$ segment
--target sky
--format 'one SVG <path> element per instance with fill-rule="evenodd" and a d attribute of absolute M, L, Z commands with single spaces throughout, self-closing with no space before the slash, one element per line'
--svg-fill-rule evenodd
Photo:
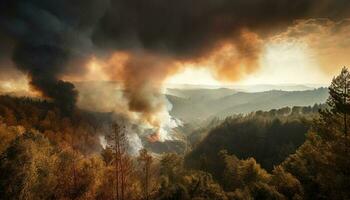
<path fill-rule="evenodd" d="M 275 85 L 287 84 L 306 84 L 327 85 L 343 66 L 335 66 L 334 71 L 325 71 L 321 69 L 320 65 L 314 57 L 312 50 L 306 44 L 294 43 L 296 44 L 281 43 L 277 44 L 267 44 L 264 48 L 264 52 L 259 62 L 260 67 L 254 72 L 245 76 L 240 80 L 232 82 L 224 82 L 217 80 L 207 68 L 189 67 L 168 79 L 166 84 L 174 84 L 209 85 L 219 86 L 236 85 L 277 84 Z"/>
<path fill-rule="evenodd" d="M 216 86 L 239 85 L 273 84 L 279 85 L 282 84 L 317 84 L 326 85 L 330 83 L 332 79 L 340 70 L 344 66 L 335 66 L 335 70 L 331 72 L 321 70 L 319 64 L 312 55 L 312 50 L 305 44 L 267 44 L 264 50 L 263 56 L 259 62 L 260 67 L 254 72 L 245 76 L 240 80 L 232 82 L 218 81 L 208 68 L 204 67 L 194 67 L 190 65 L 177 73 L 171 76 L 166 80 L 166 84 L 177 85 L 183 84 L 196 85 L 211 85 Z M 91 61 L 90 66 L 90 70 L 86 75 L 88 81 L 108 81 L 107 75 L 102 72 L 97 64 Z M 28 87 L 23 85 L 28 84 L 28 80 L 26 80 L 25 74 L 19 72 L 21 78 L 14 80 L 5 81 L 2 85 L 4 89 L 11 90 L 11 87 L 17 83 L 23 87 L 25 87 L 20 89 L 28 89 Z"/>

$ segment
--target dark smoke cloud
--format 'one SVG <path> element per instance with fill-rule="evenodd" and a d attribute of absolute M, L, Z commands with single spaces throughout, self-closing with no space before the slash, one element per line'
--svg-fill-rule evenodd
<path fill-rule="evenodd" d="M 234 81 L 242 78 L 244 74 L 250 73 L 257 69 L 264 39 L 288 27 L 297 19 L 322 17 L 334 19 L 340 19 L 350 14 L 350 2 L 345 0 L 277 0 L 180 0 L 176 1 L 170 0 L 117 0 L 111 2 L 108 10 L 98 24 L 92 37 L 93 41 L 98 47 L 127 52 L 145 52 L 146 55 L 153 54 L 158 56 L 158 62 L 138 54 L 131 53 L 122 71 L 125 72 L 124 83 L 128 91 L 129 108 L 151 116 L 159 107 L 150 100 L 160 91 L 149 85 L 149 83 L 159 71 L 164 72 L 162 76 L 156 76 L 156 80 L 161 83 L 170 74 L 175 73 L 168 68 L 179 67 L 179 65 L 174 65 L 170 59 L 162 63 L 162 57 L 169 57 L 176 61 L 195 63 L 199 66 L 209 66 L 216 78 L 225 81 Z"/>
<path fill-rule="evenodd" d="M 216 52 L 229 42 L 238 57 L 233 60 L 219 56 L 213 60 L 224 62 L 215 69 L 219 79 L 236 79 L 236 69 L 244 64 L 247 72 L 253 71 L 259 57 L 261 49 L 261 41 L 279 31 L 285 30 L 294 20 L 312 18 L 326 18 L 334 20 L 340 20 L 350 15 L 350 0 L 190 0 L 39 0 L 2 0 L 0 4 L 0 42 L 7 41 L 7 45 L 0 48 L 1 52 L 0 59 L 7 60 L 11 58 L 19 69 L 30 77 L 33 88 L 40 91 L 44 96 L 54 99 L 56 103 L 70 110 L 75 104 L 77 93 L 73 84 L 61 80 L 63 75 L 74 73 L 78 74 L 84 72 L 84 64 L 92 54 L 111 53 L 122 51 L 130 54 L 125 71 L 130 71 L 124 79 L 129 93 L 130 105 L 132 109 L 142 112 L 140 105 L 149 110 L 155 109 L 149 107 L 149 102 L 145 104 L 137 98 L 141 97 L 147 100 L 142 94 L 134 94 L 135 91 L 150 91 L 149 88 L 142 88 L 157 70 L 166 74 L 157 76 L 164 78 L 173 72 L 166 63 L 156 61 L 158 57 L 177 61 L 198 62 Z M 152 73 L 139 74 L 147 71 L 150 68 Z M 11 52 L 11 55 L 6 55 L 2 52 Z M 137 85 L 137 90 L 131 86 Z"/>
<path fill-rule="evenodd" d="M 180 0 L 176 1 L 170 0 L 117 0 L 111 2 L 110 8 L 100 22 L 93 36 L 94 41 L 101 46 L 106 47 L 128 50 L 137 48 L 141 48 L 161 53 L 171 53 L 177 56 L 191 59 L 197 56 L 201 56 L 213 50 L 220 41 L 227 40 L 239 42 L 240 33 L 243 27 L 259 34 L 269 34 L 271 31 L 288 26 L 291 22 L 297 19 L 325 17 L 335 19 L 342 18 L 350 14 L 350 2 L 347 0 L 321 0 L 317 1 L 313 0 L 238 0 Z"/>
<path fill-rule="evenodd" d="M 45 45 L 35 46 L 20 43 L 22 45 L 18 45 L 14 53 L 13 58 L 19 68 L 24 71 L 28 71 L 31 78 L 31 85 L 40 91 L 46 96 L 54 99 L 57 104 L 66 111 L 70 111 L 74 108 L 76 100 L 77 94 L 74 88 L 74 85 L 68 82 L 65 82 L 57 79 L 56 75 L 60 73 L 63 67 L 68 59 L 68 53 L 64 50 L 56 46 Z"/>
<path fill-rule="evenodd" d="M 15 45 L 13 41 L 3 33 L 0 30 L 0 81 L 3 80 L 14 78 L 18 75 L 18 74 L 14 68 L 14 65 L 11 59 L 12 53 Z"/>
<path fill-rule="evenodd" d="M 84 0 L 76 1 L 63 0 L 59 1 L 31 0 L 7 0 L 1 1 L 0 16 L 1 34 L 6 36 L 1 38 L 11 44 L 6 46 L 15 46 L 10 51 L 8 47 L 6 52 L 12 52 L 11 58 L 15 64 L 19 69 L 30 77 L 30 82 L 33 88 L 41 92 L 43 96 L 53 99 L 65 112 L 69 112 L 74 108 L 77 97 L 77 92 L 71 83 L 60 80 L 61 76 L 66 73 L 79 72 L 79 66 L 73 65 L 82 65 L 92 51 L 93 47 L 89 36 L 93 28 L 93 26 L 104 12 L 107 1 Z"/>

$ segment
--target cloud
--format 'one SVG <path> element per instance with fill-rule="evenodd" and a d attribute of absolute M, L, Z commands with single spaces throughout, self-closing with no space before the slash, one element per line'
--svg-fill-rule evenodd
<path fill-rule="evenodd" d="M 325 18 L 321 18 L 317 19 L 299 20 L 297 21 L 285 31 L 275 36 L 271 40 L 272 42 L 277 43 L 286 42 L 284 43 L 304 44 L 309 48 L 313 54 L 314 61 L 318 63 L 321 68 L 326 73 L 332 73 L 337 71 L 345 65 L 350 65 L 350 59 L 348 55 L 350 51 L 350 19 L 346 19 L 335 21 Z"/>

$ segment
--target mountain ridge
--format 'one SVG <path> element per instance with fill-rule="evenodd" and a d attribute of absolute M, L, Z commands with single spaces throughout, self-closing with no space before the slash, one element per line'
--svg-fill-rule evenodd
<path fill-rule="evenodd" d="M 225 117 L 236 114 L 244 114 L 259 110 L 265 110 L 276 109 L 287 106 L 310 106 L 319 103 L 324 103 L 328 97 L 328 88 L 319 88 L 317 89 L 302 91 L 291 91 L 273 90 L 269 91 L 252 93 L 246 92 L 233 92 L 230 94 L 219 98 L 215 98 L 209 95 L 201 98 L 185 98 L 173 95 L 166 95 L 168 100 L 173 104 L 173 110 L 169 112 L 175 117 L 185 121 L 203 120 L 209 117 Z M 211 92 L 215 94 L 215 91 Z"/>

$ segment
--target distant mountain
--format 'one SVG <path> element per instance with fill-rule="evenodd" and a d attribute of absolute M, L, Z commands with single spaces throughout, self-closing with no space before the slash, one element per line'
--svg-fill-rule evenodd
<path fill-rule="evenodd" d="M 166 93 L 169 95 L 180 97 L 186 99 L 190 101 L 199 101 L 197 100 L 205 101 L 217 99 L 225 97 L 233 94 L 237 92 L 236 90 L 225 88 L 219 88 L 215 89 L 167 89 Z"/>
<path fill-rule="evenodd" d="M 294 91 L 302 91 L 316 89 L 322 87 L 326 87 L 326 85 L 320 84 L 265 84 L 243 85 L 224 85 L 220 86 L 210 85 L 202 85 L 180 84 L 168 84 L 167 83 L 166 88 L 171 89 L 189 90 L 208 89 L 216 89 L 225 88 L 243 92 L 261 92 L 273 90 Z"/>
<path fill-rule="evenodd" d="M 261 92 L 273 90 L 293 91 L 301 91 L 310 90 L 318 88 L 311 85 L 293 84 L 271 85 L 273 84 L 259 84 L 255 85 L 241 85 L 231 87 L 233 88 L 233 89 L 245 92 Z"/>
<path fill-rule="evenodd" d="M 266 84 L 264 85 L 239 85 L 220 88 L 215 86 L 191 85 L 180 85 L 182 88 L 167 88 L 165 92 L 166 97 L 173 105 L 171 112 L 172 116 L 180 119 L 185 122 L 201 121 L 211 117 L 216 117 L 223 118 L 232 115 L 242 113 L 247 113 L 258 110 L 265 110 L 276 109 L 287 106 L 308 106 L 317 103 L 324 103 L 328 96 L 328 90 L 325 88 L 314 89 L 315 85 L 270 85 Z M 80 96 L 78 105 L 85 109 L 92 108 L 102 111 L 112 110 L 118 102 L 114 100 L 119 98 L 121 91 L 120 85 L 116 82 L 98 82 L 93 81 L 89 82 L 78 82 L 74 83 L 80 92 Z M 105 100 L 103 104 L 95 104 L 101 98 Z"/>
<path fill-rule="evenodd" d="M 237 92 L 236 90 L 219 88 L 221 89 L 203 89 L 191 90 L 171 89 L 167 96 L 168 100 L 173 104 L 173 108 L 171 114 L 175 117 L 187 122 L 206 119 L 210 117 L 218 117 L 223 118 L 231 115 L 243 113 L 244 114 L 259 110 L 267 110 L 289 106 L 306 106 L 313 105 L 316 103 L 324 103 L 328 97 L 328 88 L 323 88 L 301 91 L 288 91 L 276 90 L 261 92 L 254 92 L 250 93 L 246 92 Z"/>

